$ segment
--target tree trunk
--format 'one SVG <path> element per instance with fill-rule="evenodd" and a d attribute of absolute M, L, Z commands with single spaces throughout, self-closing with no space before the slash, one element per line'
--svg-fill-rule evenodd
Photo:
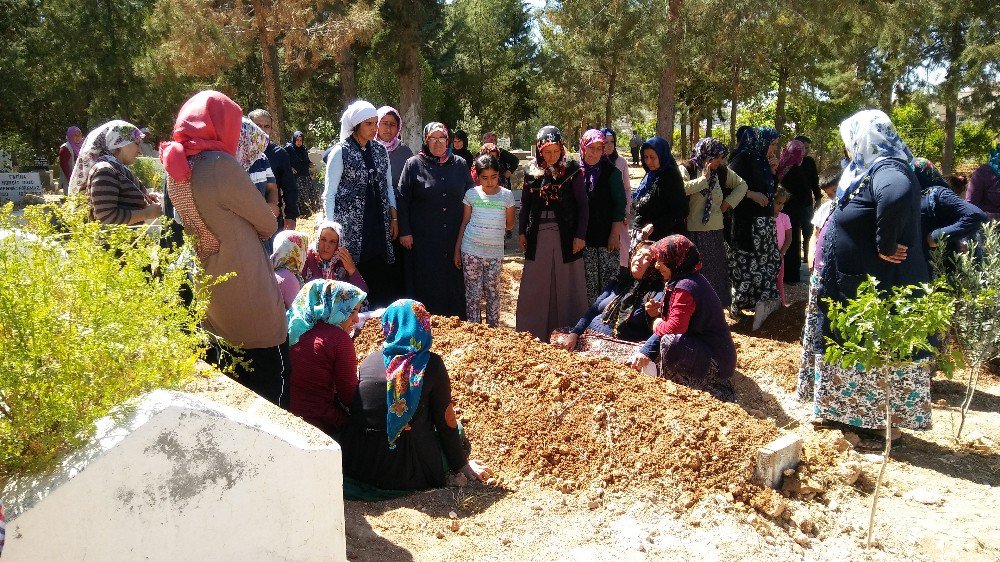
<path fill-rule="evenodd" d="M 274 142 L 279 143 L 282 139 L 283 111 L 283 100 L 280 85 L 280 74 L 278 54 L 275 33 L 268 28 L 269 15 L 271 10 L 270 2 L 259 0 L 252 0 L 251 5 L 253 9 L 258 41 L 261 52 L 263 84 L 267 108 L 272 117 L 272 131 L 270 135 Z"/>
<path fill-rule="evenodd" d="M 610 128 L 612 127 L 613 98 L 615 93 L 615 89 L 617 77 L 617 64 L 615 58 L 611 56 L 611 71 L 610 71 L 608 88 L 605 106 L 604 119 L 604 126 Z"/>
<path fill-rule="evenodd" d="M 690 127 L 689 131 L 690 133 L 688 146 L 681 152 L 681 156 L 684 157 L 689 153 L 689 149 L 697 142 L 699 134 L 699 115 L 696 108 L 693 104 L 688 110 L 688 114 L 690 121 Z"/>
<path fill-rule="evenodd" d="M 740 94 L 740 70 L 738 65 L 734 66 L 733 79 L 733 85 L 730 103 L 729 128 L 729 144 L 731 148 L 734 145 L 736 140 L 738 105 Z"/>
<path fill-rule="evenodd" d="M 785 110 L 787 94 L 788 70 L 782 66 L 777 71 L 778 75 L 777 92 L 777 97 L 775 113 L 775 129 L 782 134 L 785 121 Z"/>
<path fill-rule="evenodd" d="M 357 92 L 356 69 L 356 57 L 352 45 L 344 48 L 343 59 L 339 64 L 341 91 L 341 106 L 345 107 L 358 97 Z"/>
<path fill-rule="evenodd" d="M 679 25 L 682 0 L 669 0 L 666 28 L 667 46 L 663 55 L 664 64 L 661 72 L 657 105 L 657 116 L 656 131 L 657 135 L 671 142 L 673 136 L 675 108 L 675 91 L 677 75 L 677 65 L 676 48 L 680 43 L 681 29 Z"/>
<path fill-rule="evenodd" d="M 711 108 L 707 108 L 705 114 L 705 118 L 706 124 L 704 137 L 713 137 L 714 120 L 713 111 Z"/>
<path fill-rule="evenodd" d="M 400 110 L 404 126 L 402 133 L 403 141 L 416 151 L 422 144 L 421 85 L 420 56 L 419 48 L 420 44 L 418 22 L 412 18 L 404 21 L 400 31 L 400 63 L 398 70 Z"/>
<path fill-rule="evenodd" d="M 681 118 L 679 124 L 680 131 L 679 138 L 680 146 L 680 150 L 682 154 L 686 152 L 687 136 L 687 120 L 685 115 L 685 111 L 682 107 L 681 112 Z M 672 143 L 672 137 L 664 137 L 670 142 Z"/>
<path fill-rule="evenodd" d="M 963 54 L 965 46 L 965 41 L 959 21 L 952 22 L 948 70 L 943 90 L 943 94 L 945 109 L 945 139 L 942 156 L 941 169 L 942 174 L 947 175 L 953 173 L 954 161 L 954 147 L 957 124 L 958 99 L 963 71 L 960 59 Z"/>

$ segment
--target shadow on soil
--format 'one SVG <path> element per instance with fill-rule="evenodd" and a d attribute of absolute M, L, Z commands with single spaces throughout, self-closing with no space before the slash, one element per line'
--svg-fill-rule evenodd
<path fill-rule="evenodd" d="M 891 455 L 894 460 L 934 471 L 946 476 L 995 487 L 1000 485 L 1000 455 L 996 454 L 960 451 L 923 439 L 917 433 L 907 433 L 903 440 L 904 445 L 893 449 Z"/>
<path fill-rule="evenodd" d="M 957 375 L 955 379 L 936 379 L 931 382 L 931 393 L 934 400 L 944 399 L 950 407 L 960 407 L 966 391 L 967 386 L 965 378 Z M 982 412 L 1000 412 L 1000 396 L 983 391 L 984 381 L 981 376 L 979 385 L 970 405 L 970 410 Z"/>
<path fill-rule="evenodd" d="M 731 380 L 737 395 L 737 403 L 752 416 L 760 418 L 771 418 L 778 427 L 785 427 L 797 423 L 796 419 L 788 415 L 784 408 L 774 395 L 761 388 L 754 379 L 737 370 Z"/>

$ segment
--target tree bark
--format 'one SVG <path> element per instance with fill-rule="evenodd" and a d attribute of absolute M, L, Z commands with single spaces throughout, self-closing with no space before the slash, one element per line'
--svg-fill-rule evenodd
<path fill-rule="evenodd" d="M 738 106 L 740 95 L 740 67 L 736 65 L 733 72 L 733 85 L 730 103 L 729 128 L 729 143 L 731 148 L 735 144 L 736 138 Z"/>
<path fill-rule="evenodd" d="M 411 18 L 404 21 L 400 29 L 400 64 L 397 72 L 399 84 L 400 109 L 404 126 L 402 137 L 405 143 L 416 150 L 422 145 L 422 130 L 423 124 L 421 110 L 421 96 L 420 43 L 418 22 Z"/>
<path fill-rule="evenodd" d="M 782 134 L 785 121 L 785 112 L 787 93 L 787 85 L 789 72 L 785 67 L 780 67 L 776 70 L 778 75 L 776 108 L 775 113 L 775 129 Z"/>
<path fill-rule="evenodd" d="M 942 156 L 941 169 L 942 174 L 947 175 L 952 173 L 954 165 L 954 148 L 957 125 L 957 115 L 959 96 L 963 71 L 960 60 L 965 48 L 965 41 L 959 21 L 953 21 L 951 26 L 948 70 L 942 94 L 945 107 L 945 138 Z"/>
<path fill-rule="evenodd" d="M 657 135 L 669 141 L 672 140 L 674 127 L 675 103 L 675 93 L 677 74 L 677 65 L 676 48 L 680 43 L 681 30 L 679 25 L 682 0 L 669 0 L 666 27 L 667 47 L 664 53 L 664 62 L 660 79 L 657 106 L 657 116 L 656 131 Z"/>
<path fill-rule="evenodd" d="M 272 127 L 271 138 L 277 143 L 282 140 L 283 108 L 283 100 L 280 85 L 280 74 L 276 38 L 273 31 L 269 30 L 268 23 L 271 7 L 267 0 L 252 0 L 251 5 L 254 12 L 254 23 L 257 32 L 259 45 L 261 52 L 263 84 L 267 108 L 272 117 Z"/>
<path fill-rule="evenodd" d="M 345 48 L 342 56 L 343 60 L 339 63 L 341 90 L 341 106 L 345 107 L 358 97 L 357 92 L 356 69 L 356 57 L 352 45 Z"/>
<path fill-rule="evenodd" d="M 705 114 L 706 125 L 705 129 L 705 133 L 704 137 L 713 137 L 714 119 L 713 112 L 712 108 L 707 108 Z"/>
<path fill-rule="evenodd" d="M 679 136 L 680 147 L 679 149 L 682 154 L 686 152 L 687 136 L 687 121 L 684 107 L 681 110 L 681 118 L 679 124 L 680 133 Z M 672 143 L 672 136 L 670 137 L 663 137 Z"/>
<path fill-rule="evenodd" d="M 697 142 L 699 133 L 699 115 L 696 108 L 693 104 L 688 111 L 688 116 L 690 120 L 689 139 L 688 145 L 681 152 L 681 156 L 683 157 L 689 153 L 689 149 Z"/>
<path fill-rule="evenodd" d="M 605 106 L 604 119 L 604 126 L 610 128 L 612 127 L 612 122 L 613 100 L 615 93 L 615 89 L 617 77 L 617 65 L 615 57 L 610 57 L 611 68 L 609 78 L 608 88 Z"/>

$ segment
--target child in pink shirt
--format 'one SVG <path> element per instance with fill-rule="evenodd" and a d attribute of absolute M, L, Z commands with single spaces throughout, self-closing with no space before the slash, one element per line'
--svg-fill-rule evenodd
<path fill-rule="evenodd" d="M 777 238 L 777 243 L 781 257 L 781 265 L 778 272 L 777 284 L 780 298 L 783 305 L 788 307 L 788 303 L 785 296 L 783 280 L 784 274 L 784 256 L 790 246 L 791 240 L 791 224 L 789 216 L 781 212 L 785 204 L 790 197 L 790 193 L 784 188 L 779 186 L 775 192 L 774 201 L 774 213 Z"/>

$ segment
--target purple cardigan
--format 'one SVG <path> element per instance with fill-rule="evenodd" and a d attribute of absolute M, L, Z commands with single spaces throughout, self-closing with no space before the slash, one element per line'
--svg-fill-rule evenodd
<path fill-rule="evenodd" d="M 986 213 L 990 220 L 1000 220 L 1000 178 L 988 164 L 983 164 L 970 176 L 965 196 L 966 200 L 973 204 Z"/>

